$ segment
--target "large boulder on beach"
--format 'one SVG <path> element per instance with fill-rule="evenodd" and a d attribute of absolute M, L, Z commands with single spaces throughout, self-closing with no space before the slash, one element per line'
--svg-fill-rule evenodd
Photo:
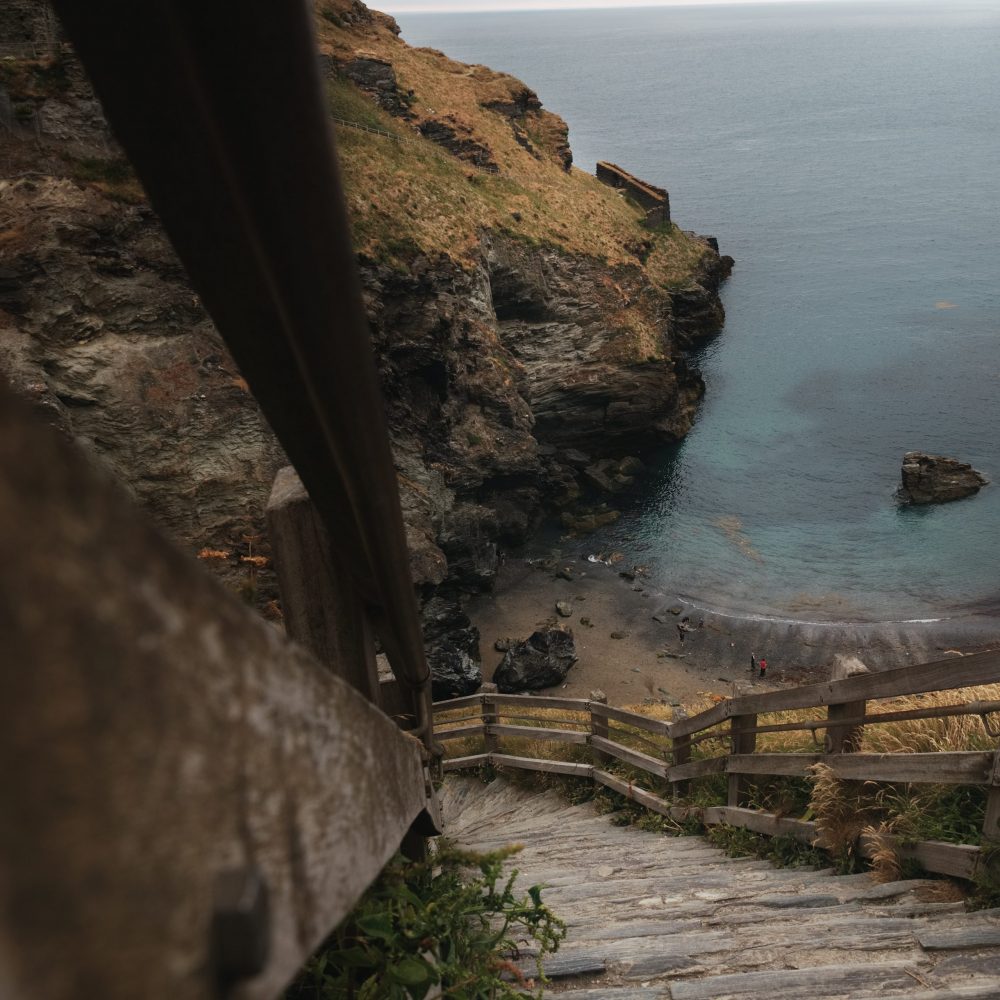
<path fill-rule="evenodd" d="M 572 631 L 556 628 L 535 631 L 528 639 L 512 645 L 495 671 L 493 679 L 501 693 L 515 693 L 528 690 L 539 690 L 557 685 L 564 680 L 570 668 L 577 659 Z"/>
<path fill-rule="evenodd" d="M 902 486 L 898 494 L 902 500 L 915 504 L 944 503 L 964 498 L 976 493 L 989 480 L 970 465 L 951 458 L 914 451 L 905 453 L 902 466 Z"/>

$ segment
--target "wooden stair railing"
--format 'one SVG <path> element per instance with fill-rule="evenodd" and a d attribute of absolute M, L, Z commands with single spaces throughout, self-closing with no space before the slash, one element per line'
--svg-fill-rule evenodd
<path fill-rule="evenodd" d="M 187 0 L 91 0 L 87 5 L 57 0 L 55 6 L 89 74 L 103 106 L 193 284 L 313 502 L 342 581 L 380 641 L 408 701 L 414 732 L 431 752 L 429 680 L 383 404 L 319 70 L 309 4 L 245 0 L 236 15 L 230 7 Z"/>
<path fill-rule="evenodd" d="M 961 689 L 1000 682 L 1000 652 L 989 652 L 802 687 L 728 699 L 697 715 L 669 723 L 587 700 L 487 693 L 435 704 L 436 739 L 443 743 L 480 736 L 495 741 L 479 753 L 444 759 L 444 771 L 491 765 L 589 778 L 657 812 L 681 821 L 695 813 L 706 825 L 726 823 L 770 835 L 784 835 L 822 846 L 822 834 L 816 823 L 746 808 L 747 779 L 765 776 L 806 776 L 813 765 L 822 762 L 843 780 L 907 784 L 980 785 L 988 791 L 982 841 L 1000 843 L 1000 750 L 923 753 L 857 753 L 863 727 L 911 719 L 979 716 L 990 739 L 1000 738 L 989 717 L 1000 712 L 1000 701 L 974 701 L 904 710 L 872 711 L 871 702 L 907 695 Z M 897 841 L 896 849 L 903 858 L 913 858 L 929 871 L 965 878 L 973 877 L 984 856 L 980 845 L 923 842 L 912 844 Z M 588 745 L 590 761 L 567 761 L 504 753 L 503 738 Z M 824 729 L 828 737 L 815 753 L 761 753 L 756 746 L 760 734 L 797 730 L 814 734 Z M 681 804 L 691 782 L 710 775 L 728 776 L 727 804 L 699 809 Z M 759 724 L 759 715 L 792 710 L 826 708 L 827 719 Z M 617 761 L 644 778 L 648 788 L 606 770 L 609 761 Z M 863 837 L 857 847 L 862 855 L 872 856 L 877 846 Z M 720 756 L 703 756 L 712 744 L 725 750 Z M 576 713 L 576 718 L 554 720 L 554 711 Z M 513 727 L 502 720 L 514 715 L 522 724 Z M 672 787 L 673 802 L 662 793 Z M 632 731 L 609 729 L 611 723 Z M 479 706 L 479 717 L 467 710 Z"/>
<path fill-rule="evenodd" d="M 41 423 L 6 388 L 0 387 L 0 635 L 2 642 L 0 714 L 0 993 L 5 998 L 210 998 L 226 983 L 234 997 L 273 998 L 349 910 L 428 806 L 423 748 L 345 681 L 240 601 L 192 558 L 165 541 L 96 463 Z M 248 890 L 232 898 L 233 883 Z"/>
<path fill-rule="evenodd" d="M 184 0 L 54 0 L 67 31 L 181 261 L 299 477 L 271 507 L 294 632 L 323 660 L 286 641 L 157 535 L 121 494 L 72 449 L 36 425 L 19 404 L 0 391 L 0 627 L 4 658 L 0 767 L 4 791 L 0 827 L 0 994 L 13 997 L 274 997 L 353 905 L 394 851 L 438 827 L 428 768 L 433 752 L 430 686 L 386 422 L 316 56 L 310 4 L 246 0 L 238 8 Z M 375 634 L 392 665 L 393 683 L 381 686 L 373 669 Z M 317 602 L 296 603 L 294 582 L 324 596 L 320 621 L 309 621 Z M 315 510 L 287 520 L 306 493 Z"/>

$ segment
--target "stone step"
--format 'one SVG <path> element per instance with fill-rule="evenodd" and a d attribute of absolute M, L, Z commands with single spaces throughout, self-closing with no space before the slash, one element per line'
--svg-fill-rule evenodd
<path fill-rule="evenodd" d="M 884 998 L 887 990 L 910 989 L 916 981 L 906 972 L 913 967 L 904 961 L 876 965 L 868 963 L 845 965 L 827 965 L 804 969 L 782 969 L 713 976 L 669 984 L 671 1000 L 718 1000 L 741 997 L 779 997 L 783 1000 L 816 1000 L 854 996 L 875 987 Z"/>
<path fill-rule="evenodd" d="M 759 859 L 731 859 L 699 837 L 672 837 L 614 825 L 590 805 L 569 805 L 555 791 L 530 792 L 501 779 L 488 785 L 450 778 L 442 795 L 450 822 L 447 833 L 462 844 L 481 851 L 519 842 L 524 850 L 513 859 L 519 890 L 542 883 L 546 903 L 568 924 L 568 936 L 559 952 L 544 959 L 545 972 L 553 981 L 545 990 L 554 997 L 620 1000 L 842 1000 L 1000 1000 L 1000 912 L 967 914 L 961 903 L 920 898 L 934 884 L 918 879 L 878 885 L 869 874 L 838 876 L 831 870 L 776 869 Z M 524 952 L 525 971 L 531 976 L 535 967 Z"/>

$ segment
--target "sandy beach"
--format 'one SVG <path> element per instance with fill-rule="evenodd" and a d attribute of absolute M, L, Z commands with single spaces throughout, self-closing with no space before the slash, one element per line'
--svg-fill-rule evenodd
<path fill-rule="evenodd" d="M 638 704 L 647 699 L 687 705 L 702 703 L 708 695 L 733 695 L 736 683 L 765 690 L 825 680 L 837 654 L 859 657 L 872 671 L 950 658 L 1000 645 L 1000 620 L 988 615 L 934 620 L 863 623 L 796 620 L 736 613 L 723 608 L 705 607 L 688 598 L 655 590 L 641 574 L 630 580 L 631 568 L 622 562 L 610 565 L 587 561 L 586 556 L 566 554 L 560 559 L 508 559 L 502 568 L 494 591 L 470 602 L 466 610 L 480 630 L 484 680 L 489 680 L 503 655 L 493 649 L 496 639 L 523 639 L 542 626 L 558 624 L 573 631 L 579 660 L 571 669 L 564 684 L 547 693 L 586 698 L 594 688 L 604 691 L 612 705 Z M 750 653 L 768 660 L 767 680 L 750 676 Z M 574 613 L 568 618 L 556 614 L 556 601 L 570 602 Z M 686 617 L 688 629 L 682 642 L 677 626 Z"/>

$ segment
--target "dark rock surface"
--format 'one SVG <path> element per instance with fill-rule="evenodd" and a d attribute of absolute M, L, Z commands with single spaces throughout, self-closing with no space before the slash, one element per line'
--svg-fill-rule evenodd
<path fill-rule="evenodd" d="M 339 68 L 343 74 L 377 102 L 379 106 L 390 113 L 402 117 L 407 115 L 409 103 L 408 95 L 400 90 L 394 67 L 387 61 L 375 58 L 357 57 L 343 64 Z"/>
<path fill-rule="evenodd" d="M 971 496 L 988 483 L 986 477 L 970 465 L 951 458 L 914 451 L 905 453 L 902 466 L 902 486 L 898 494 L 903 501 L 916 504 L 944 503 Z"/>
<path fill-rule="evenodd" d="M 495 671 L 493 679 L 501 693 L 514 693 L 527 690 L 540 690 L 561 683 L 577 658 L 572 632 L 556 628 L 535 631 L 527 640 L 516 643 L 506 652 L 502 661 Z"/>
<path fill-rule="evenodd" d="M 449 115 L 438 119 L 429 119 L 420 123 L 419 130 L 424 137 L 443 147 L 458 158 L 484 169 L 495 172 L 499 170 L 491 151 L 486 145 L 474 138 L 471 130 L 453 117 Z"/>
<path fill-rule="evenodd" d="M 458 697 L 472 693 L 478 688 L 482 680 L 480 664 L 479 631 L 462 610 L 458 601 L 438 592 L 422 608 L 422 621 L 428 661 L 433 675 L 432 694 L 435 701 Z"/>

